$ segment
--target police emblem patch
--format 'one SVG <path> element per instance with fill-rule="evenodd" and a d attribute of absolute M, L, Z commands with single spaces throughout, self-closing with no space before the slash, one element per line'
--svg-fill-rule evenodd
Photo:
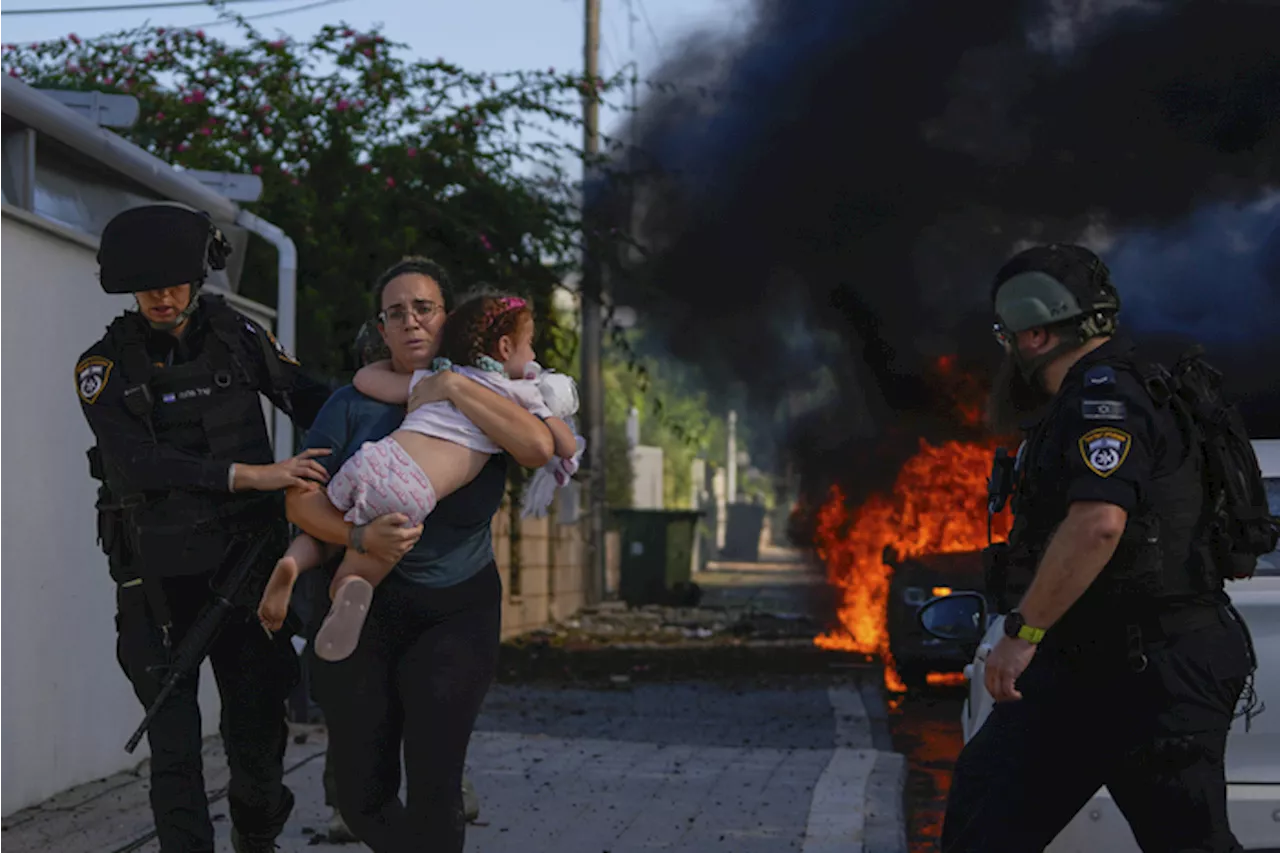
<path fill-rule="evenodd" d="M 269 329 L 264 329 L 268 339 L 276 351 L 279 358 L 283 361 L 296 366 L 300 366 L 300 363 L 289 353 L 272 333 Z"/>
<path fill-rule="evenodd" d="M 1132 436 L 1123 430 L 1109 427 L 1103 427 L 1091 431 L 1080 437 L 1079 444 L 1082 457 L 1087 467 L 1100 477 L 1109 477 L 1123 464 L 1132 445 Z"/>
<path fill-rule="evenodd" d="M 87 404 L 93 404 L 96 400 L 107 383 L 113 364 L 111 360 L 98 356 L 91 356 L 81 361 L 75 369 L 77 392 L 82 401 Z"/>

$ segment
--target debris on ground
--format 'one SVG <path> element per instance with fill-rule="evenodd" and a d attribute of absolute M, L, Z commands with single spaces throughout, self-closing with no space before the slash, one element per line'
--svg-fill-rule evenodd
<path fill-rule="evenodd" d="M 776 613 L 741 607 L 676 607 L 653 605 L 632 608 L 621 602 L 605 602 L 584 608 L 563 621 L 511 638 L 503 643 L 498 678 L 504 681 L 549 680 L 592 681 L 623 688 L 634 680 L 665 680 L 687 677 L 756 677 L 771 674 L 830 672 L 841 667 L 866 665 L 866 656 L 818 649 L 812 641 L 823 629 L 811 616 L 800 613 Z"/>

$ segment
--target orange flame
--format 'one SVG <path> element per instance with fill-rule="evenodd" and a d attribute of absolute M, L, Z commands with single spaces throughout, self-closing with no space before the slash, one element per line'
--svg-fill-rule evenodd
<path fill-rule="evenodd" d="M 890 652 L 886 617 L 892 569 L 883 562 L 885 546 L 892 546 L 899 558 L 979 550 L 987 545 L 986 484 L 995 447 L 1008 442 L 990 439 L 979 442 L 948 442 L 936 447 L 921 439 L 919 452 L 904 464 L 889 495 L 875 494 L 850 512 L 843 491 L 834 485 L 824 506 L 819 510 L 815 536 L 816 552 L 825 563 L 829 582 L 841 591 L 843 601 L 837 611 L 844 630 L 817 636 L 814 643 L 823 648 L 878 655 L 884 663 L 886 689 L 896 692 L 905 691 Z M 981 423 L 981 405 L 963 403 L 977 388 L 976 380 L 956 372 L 953 357 L 945 356 L 937 361 L 938 372 L 956 389 L 956 408 L 967 425 Z M 991 531 L 993 539 L 1006 539 L 1013 520 L 1006 511 L 994 518 Z"/>

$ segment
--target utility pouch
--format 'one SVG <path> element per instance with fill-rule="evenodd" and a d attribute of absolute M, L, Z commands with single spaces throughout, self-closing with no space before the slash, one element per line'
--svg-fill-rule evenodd
<path fill-rule="evenodd" d="M 104 484 L 98 488 L 98 499 L 96 504 L 97 516 L 97 540 L 104 554 L 109 557 L 120 556 L 115 552 L 124 545 L 124 525 L 123 512 L 114 502 L 108 488 Z"/>

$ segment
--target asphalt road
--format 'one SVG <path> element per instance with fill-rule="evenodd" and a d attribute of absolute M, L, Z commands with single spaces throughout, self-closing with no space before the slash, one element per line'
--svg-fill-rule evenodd
<path fill-rule="evenodd" d="M 906 694 L 890 711 L 890 723 L 894 750 L 905 755 L 908 764 L 905 798 L 908 844 L 911 853 L 937 853 L 952 769 L 963 743 L 959 718 L 966 688 L 934 687 L 918 693 Z"/>

